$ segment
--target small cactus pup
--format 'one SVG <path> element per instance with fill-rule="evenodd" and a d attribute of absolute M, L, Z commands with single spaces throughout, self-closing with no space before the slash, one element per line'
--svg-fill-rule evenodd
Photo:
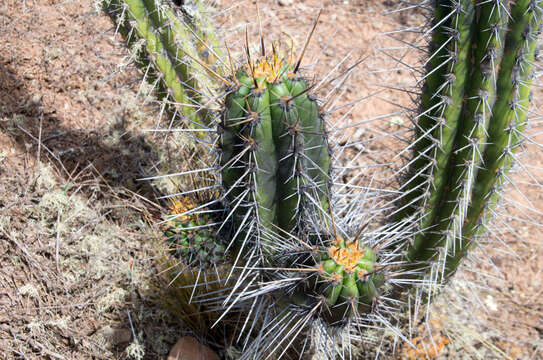
<path fill-rule="evenodd" d="M 321 290 L 327 301 L 326 308 L 321 314 L 326 321 L 332 324 L 337 324 L 346 321 L 346 314 L 353 313 L 363 314 L 371 311 L 374 299 L 378 295 L 378 291 L 384 280 L 383 274 L 374 272 L 375 264 L 375 251 L 369 247 L 361 247 L 358 240 L 348 242 L 340 238 L 335 240 L 335 244 L 328 248 L 319 265 L 322 269 L 320 273 Z"/>
<path fill-rule="evenodd" d="M 350 337 L 364 327 L 373 328 L 378 317 L 385 317 L 388 309 L 380 305 L 386 302 L 385 280 L 387 267 L 377 263 L 378 249 L 362 245 L 368 239 L 360 240 L 355 237 L 338 237 L 324 231 L 320 234 L 315 234 L 302 238 L 280 238 L 285 243 L 284 250 L 275 258 L 273 263 L 260 271 L 260 283 L 258 288 L 247 288 L 248 298 L 255 293 L 261 295 L 257 303 L 260 308 L 254 318 L 261 319 L 258 323 L 259 330 L 252 343 L 243 349 L 247 359 L 256 354 L 260 358 L 280 358 L 287 353 L 287 358 L 316 351 L 326 358 L 333 359 L 340 349 L 348 349 L 357 342 L 360 337 Z M 320 338 L 320 344 L 311 344 L 316 338 Z M 316 245 L 309 245 L 311 239 Z"/>
<path fill-rule="evenodd" d="M 181 197 L 181 198 L 173 200 L 170 209 L 172 219 L 164 223 L 164 232 L 170 245 L 172 255 L 177 258 L 182 259 L 184 264 L 193 268 L 206 270 L 224 262 L 225 246 L 215 236 L 212 226 L 212 218 L 208 213 L 189 215 L 180 215 L 186 214 L 196 207 L 194 200 L 189 197 Z"/>
<path fill-rule="evenodd" d="M 223 316 L 224 309 L 215 297 L 228 295 L 227 289 L 234 284 L 227 279 L 231 271 L 231 266 L 228 258 L 225 254 L 226 243 L 216 236 L 217 219 L 213 210 L 199 206 L 205 201 L 198 197 L 188 195 L 175 197 L 170 199 L 169 213 L 161 224 L 165 236 L 167 241 L 158 246 L 157 257 L 161 271 L 162 289 L 157 289 L 163 293 L 162 300 L 165 307 L 182 320 L 187 329 L 204 338 L 213 341 L 218 348 L 225 347 L 231 344 L 233 335 L 226 329 L 235 327 L 237 320 L 234 315 L 239 316 L 240 312 L 235 308 L 231 309 L 230 316 Z M 213 327 L 220 318 L 222 323 Z"/>

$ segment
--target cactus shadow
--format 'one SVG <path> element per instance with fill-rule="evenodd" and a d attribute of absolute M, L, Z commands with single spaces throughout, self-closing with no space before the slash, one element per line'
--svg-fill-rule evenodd
<path fill-rule="evenodd" d="M 151 197 L 158 192 L 149 183 L 135 180 L 150 175 L 149 171 L 158 161 L 159 157 L 152 147 L 143 136 L 128 130 L 128 121 L 123 113 L 108 127 L 102 130 L 84 129 L 75 129 L 64 126 L 55 109 L 47 109 L 42 103 L 38 96 L 27 91 L 24 80 L 17 77 L 15 71 L 4 65 L 6 61 L 0 61 L 0 131 L 12 139 L 12 143 L 23 153 L 35 154 L 34 159 L 39 155 L 41 163 L 50 163 L 68 181 L 76 177 L 78 183 L 92 179 L 114 188 L 123 187 L 142 196 Z M 107 192 L 103 192 L 103 196 L 108 196 Z"/>
<path fill-rule="evenodd" d="M 156 150 L 145 137 L 128 129 L 129 118 L 122 114 L 105 129 L 75 129 L 63 125 L 61 117 L 56 115 L 55 109 L 49 109 L 27 88 L 25 79 L 17 77 L 17 72 L 10 68 L 7 61 L 0 56 L 0 141 L 1 151 L 8 154 L 8 161 L 0 165 L 0 177 L 16 176 L 39 158 L 40 163 L 52 166 L 64 182 L 82 186 L 78 187 L 78 193 L 93 201 L 100 201 L 105 207 L 114 209 L 107 212 L 107 219 L 116 224 L 127 224 L 136 240 L 148 241 L 140 227 L 133 231 L 137 218 L 142 222 L 145 216 L 123 205 L 129 203 L 135 194 L 148 199 L 154 198 L 161 193 L 147 181 L 137 181 L 138 178 L 156 175 L 154 165 L 160 161 Z M 172 319 L 163 320 L 165 311 L 156 295 L 141 292 L 137 289 L 127 292 L 125 301 L 114 318 L 116 327 L 103 336 L 107 340 L 109 349 L 121 357 L 132 340 L 131 325 L 143 331 L 143 345 L 146 349 L 146 358 L 155 359 L 159 356 L 154 349 L 157 343 L 166 342 L 162 347 L 173 345 L 173 341 L 179 333 L 179 323 Z M 148 251 L 149 246 L 141 246 L 147 250 L 126 249 L 128 257 L 138 258 L 137 251 Z M 117 285 L 132 289 L 125 279 L 119 279 Z M 156 208 L 144 210 L 157 216 Z M 16 149 L 10 151 L 6 144 Z M 130 321 L 129 312 L 133 314 Z M 173 336 L 168 338 L 164 333 Z"/>

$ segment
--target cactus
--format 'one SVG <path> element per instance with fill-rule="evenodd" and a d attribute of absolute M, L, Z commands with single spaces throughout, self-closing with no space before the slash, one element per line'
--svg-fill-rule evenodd
<path fill-rule="evenodd" d="M 110 0 L 129 13 L 132 22 L 122 24 L 127 32 L 131 29 L 146 42 L 151 61 L 185 117 L 210 132 L 205 140 L 210 159 L 204 168 L 178 173 L 210 172 L 222 191 L 207 201 L 173 212 L 166 234 L 178 249 L 177 255 L 198 274 L 211 275 L 218 265 L 222 270 L 202 285 L 213 285 L 207 294 L 193 276 L 183 277 L 184 303 L 191 303 L 194 292 L 209 319 L 199 323 L 197 331 L 223 321 L 237 324 L 236 333 L 229 333 L 227 343 L 242 347 L 242 358 L 275 358 L 304 351 L 313 337 L 324 333 L 323 341 L 335 343 L 347 334 L 359 338 L 358 327 L 375 327 L 375 322 L 393 329 L 407 303 L 429 301 L 435 287 L 446 283 L 484 231 L 514 160 L 514 153 L 520 146 L 526 126 L 537 41 L 542 21 L 541 0 L 504 1 L 435 0 L 430 51 L 411 148 L 414 154 L 407 164 L 408 174 L 392 202 L 397 206 L 388 217 L 367 227 L 339 217 L 341 202 L 332 165 L 334 158 L 326 117 L 309 81 L 299 73 L 304 50 L 297 61 L 281 56 L 275 43 L 267 57 L 262 36 L 259 56 L 252 60 L 248 44 L 245 49 L 246 61 L 236 68 L 230 58 L 229 72 L 220 57 L 215 35 L 205 30 L 209 22 L 191 7 L 183 11 L 182 18 L 197 19 L 180 26 L 170 10 L 152 0 Z M 203 99 L 208 88 L 218 89 L 218 83 L 223 83 L 222 111 L 207 107 Z M 218 204 L 222 206 L 213 224 L 203 208 Z M 326 356 L 332 358 L 343 351 L 335 344 Z M 202 87 L 204 71 L 215 85 Z M 361 210 L 356 203 L 351 212 Z M 189 59 L 178 60 L 184 53 Z"/>
<path fill-rule="evenodd" d="M 329 306 L 332 306 L 333 312 L 324 312 L 327 321 L 334 323 L 341 321 L 345 318 L 345 314 L 350 311 L 369 312 L 374 299 L 378 294 L 378 289 L 382 284 L 383 280 L 383 274 L 379 273 L 374 273 L 375 257 L 373 249 L 366 247 L 361 247 L 358 241 L 347 242 L 341 238 L 336 240 L 336 245 L 333 245 L 328 248 L 328 256 L 324 256 L 319 266 L 322 266 L 323 280 L 328 282 L 332 281 L 332 286 L 326 283 L 324 294 L 327 300 Z M 356 306 L 350 306 L 351 301 L 355 301 Z M 344 304 L 341 306 L 333 306 L 337 304 Z"/>
<path fill-rule="evenodd" d="M 171 251 L 175 257 L 183 259 L 184 263 L 197 268 L 205 269 L 210 268 L 214 265 L 219 264 L 224 260 L 225 246 L 216 240 L 212 232 L 207 225 L 211 223 L 212 219 L 207 213 L 202 215 L 184 216 L 166 222 L 164 232 L 171 247 Z M 182 198 L 178 201 L 174 201 L 170 209 L 171 215 L 181 214 L 191 210 L 197 206 L 188 198 Z"/>
<path fill-rule="evenodd" d="M 309 94 L 311 87 L 297 71 L 301 59 L 294 63 L 281 55 L 274 45 L 272 54 L 267 57 L 263 48 L 260 56 L 253 62 L 247 46 L 247 62 L 234 71 L 227 81 L 225 107 L 219 116 L 218 139 L 210 141 L 220 144 L 220 159 L 216 168 L 222 180 L 223 193 L 219 198 L 225 208 L 221 223 L 216 226 L 217 246 L 224 242 L 234 267 L 227 279 L 234 279 L 229 294 L 215 290 L 213 295 L 200 294 L 198 300 L 204 306 L 215 306 L 222 302 L 224 313 L 220 320 L 242 316 L 246 319 L 238 334 L 245 334 L 251 342 L 244 344 L 245 356 L 269 357 L 293 351 L 291 347 L 314 332 L 309 323 L 320 322 L 342 329 L 355 318 L 365 321 L 367 314 L 371 314 L 385 278 L 377 263 L 377 251 L 360 240 L 363 228 L 356 232 L 338 230 L 330 201 L 332 196 L 331 163 L 325 119 L 317 101 Z M 167 230 L 186 247 L 203 246 L 191 243 L 195 237 L 181 226 L 177 226 L 178 232 Z M 294 336 L 281 337 L 269 330 L 274 322 L 281 323 L 280 331 Z M 205 274 L 210 273 L 205 262 L 200 257 L 193 267 Z M 187 214 L 195 214 L 190 209 L 174 214 L 182 221 Z M 185 262 L 193 262 L 190 251 L 184 249 Z M 265 285 L 255 289 L 255 281 Z"/>
<path fill-rule="evenodd" d="M 414 215 L 420 219 L 419 230 L 406 255 L 406 266 L 423 275 L 428 264 L 440 269 L 441 282 L 454 272 L 484 226 L 500 185 L 511 164 L 514 152 L 519 148 L 522 131 L 525 127 L 536 42 L 541 23 L 541 10 L 538 1 L 518 1 L 513 4 L 502 1 L 477 2 L 459 1 L 448 4 L 438 2 L 436 9 L 436 27 L 432 47 L 439 49 L 433 56 L 423 94 L 415 158 L 411 171 L 416 175 L 405 186 L 405 205 L 399 216 Z M 448 6 L 452 8 L 444 18 L 442 13 Z"/>
<path fill-rule="evenodd" d="M 226 327 L 236 327 L 236 319 L 222 319 L 221 327 L 211 327 L 221 316 L 223 308 L 204 300 L 209 298 L 210 293 L 215 294 L 223 292 L 227 288 L 233 284 L 226 279 L 231 269 L 225 255 L 225 244 L 220 243 L 212 230 L 214 225 L 213 217 L 209 212 L 180 215 L 194 210 L 202 200 L 193 196 L 183 196 L 172 200 L 169 209 L 170 215 L 166 217 L 162 224 L 163 232 L 167 239 L 165 245 L 161 238 L 157 246 L 157 258 L 165 280 L 156 290 L 162 294 L 163 306 L 179 317 L 188 328 L 201 336 L 212 339 L 224 336 Z"/>
<path fill-rule="evenodd" d="M 129 46 L 135 49 L 137 62 L 151 82 L 158 86 L 158 95 L 162 98 L 169 94 L 171 98 L 171 103 L 177 104 L 177 112 L 194 127 L 201 128 L 210 121 L 206 104 L 214 99 L 217 83 L 213 77 L 203 76 L 208 70 L 216 74 L 212 67 L 216 66 L 208 54 L 209 50 L 216 55 L 220 51 L 211 27 L 200 20 L 198 16 L 194 17 L 187 15 L 183 17 L 177 17 L 172 9 L 153 0 L 133 0 L 129 1 L 109 0 L 103 0 L 103 6 L 105 10 L 114 21 L 119 30 L 126 38 Z M 203 43 L 199 36 L 205 36 L 208 43 Z M 201 4 L 198 0 L 195 5 L 201 8 Z M 141 41 L 145 49 L 141 50 Z M 195 24 L 200 27 L 194 29 Z"/>
<path fill-rule="evenodd" d="M 256 230 L 260 235 L 254 238 L 264 242 L 265 251 L 271 250 L 265 239 L 279 228 L 286 232 L 294 234 L 303 227 L 302 223 L 307 217 L 302 209 L 314 206 L 311 201 L 316 201 L 321 209 L 327 211 L 326 188 L 329 177 L 330 159 L 325 134 L 324 121 L 319 113 L 317 103 L 307 95 L 308 87 L 305 80 L 295 73 L 291 65 L 279 59 L 276 53 L 272 58 L 259 60 L 255 63 L 249 62 L 246 69 L 240 69 L 233 78 L 237 85 L 226 98 L 226 106 L 221 124 L 222 168 L 222 179 L 237 222 L 241 223 L 247 217 L 256 219 Z M 246 222 L 247 229 L 254 225 Z M 240 227 L 238 235 L 243 233 Z"/>

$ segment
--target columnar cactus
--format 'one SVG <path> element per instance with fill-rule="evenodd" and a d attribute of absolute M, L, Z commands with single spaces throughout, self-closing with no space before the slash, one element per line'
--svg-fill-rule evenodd
<path fill-rule="evenodd" d="M 207 71 L 215 72 L 216 65 L 213 60 L 220 52 L 213 30 L 200 15 L 192 17 L 186 13 L 184 17 L 177 17 L 172 9 L 154 0 L 102 0 L 104 9 L 115 22 L 119 31 L 125 36 L 130 47 L 134 49 L 139 64 L 157 88 L 159 97 L 171 96 L 170 102 L 178 105 L 176 111 L 194 127 L 200 128 L 210 121 L 207 107 L 212 102 L 219 82 L 213 77 L 205 76 Z M 197 9 L 202 9 L 201 1 L 196 1 L 194 5 Z"/>
<path fill-rule="evenodd" d="M 273 239 L 270 235 L 276 233 L 278 228 L 288 233 L 297 234 L 308 217 L 307 211 L 314 211 L 315 206 L 327 212 L 327 188 L 329 180 L 330 160 L 324 122 L 315 100 L 308 96 L 309 88 L 305 80 L 297 74 L 292 66 L 274 54 L 272 58 L 249 62 L 244 69 L 238 70 L 233 79 L 234 85 L 226 99 L 226 105 L 221 123 L 222 177 L 235 221 L 240 225 L 235 238 L 245 238 L 245 231 L 256 231 L 260 234 L 254 238 L 263 242 L 265 252 L 271 251 Z"/>
<path fill-rule="evenodd" d="M 422 106 L 417 128 L 417 142 L 414 147 L 415 155 L 411 169 L 413 176 L 404 186 L 405 195 L 399 217 L 413 216 L 420 219 L 419 230 L 408 250 L 405 260 L 408 267 L 424 275 L 428 265 L 439 268 L 440 277 L 446 279 L 453 273 L 486 224 L 486 219 L 512 162 L 514 152 L 519 148 L 530 102 L 529 98 L 536 44 L 541 25 L 541 2 L 528 0 L 512 2 L 497 0 L 493 1 L 437 1 L 436 6 L 435 28 L 431 46 L 434 51 L 428 64 L 428 74 L 422 97 Z"/>

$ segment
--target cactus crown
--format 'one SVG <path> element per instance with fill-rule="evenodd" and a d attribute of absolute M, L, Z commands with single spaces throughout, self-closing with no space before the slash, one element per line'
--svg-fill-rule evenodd
<path fill-rule="evenodd" d="M 360 249 L 358 241 L 348 242 L 341 238 L 337 238 L 336 241 L 336 245 L 331 246 L 328 250 L 328 254 L 331 259 L 335 261 L 335 263 L 344 267 L 344 271 L 348 273 L 353 273 L 363 259 L 365 258 L 366 254 L 371 253 L 371 249 Z"/>
<path fill-rule="evenodd" d="M 250 62 L 244 66 L 244 72 L 247 74 L 251 74 L 254 79 L 262 79 L 258 82 L 260 90 L 264 88 L 266 83 L 276 83 L 282 80 L 283 75 L 293 76 L 291 62 L 284 59 L 275 51 L 275 45 L 272 57 L 263 57 L 254 61 Z"/>

